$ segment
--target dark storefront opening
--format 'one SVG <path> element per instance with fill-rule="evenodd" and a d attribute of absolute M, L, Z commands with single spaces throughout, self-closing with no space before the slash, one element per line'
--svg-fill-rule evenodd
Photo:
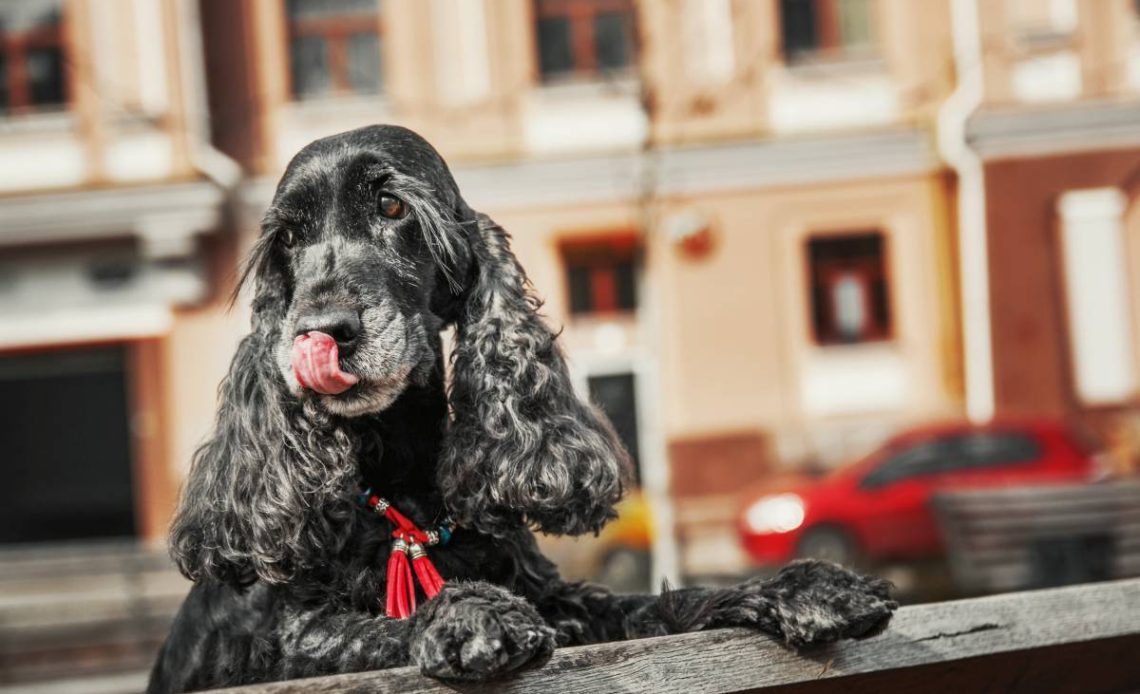
<path fill-rule="evenodd" d="M 134 536 L 136 532 L 132 486 L 128 391 L 126 377 L 126 349 L 122 347 L 100 347 L 87 349 L 0 356 L 0 456 L 4 456 L 5 481 L 0 486 L 0 543 L 22 543 Z"/>
<path fill-rule="evenodd" d="M 612 423 L 616 432 L 630 454 L 633 465 L 634 482 L 640 487 L 641 481 L 639 454 L 635 378 L 632 373 L 617 374 L 588 377 L 589 392 L 591 400 L 600 407 Z"/>

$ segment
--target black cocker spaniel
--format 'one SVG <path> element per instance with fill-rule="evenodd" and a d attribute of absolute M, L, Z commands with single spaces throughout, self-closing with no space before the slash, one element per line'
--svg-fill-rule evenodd
<path fill-rule="evenodd" d="M 658 595 L 617 595 L 598 585 L 564 581 L 537 548 L 532 532 L 578 534 L 595 531 L 614 516 L 627 457 L 608 422 L 574 393 L 556 337 L 537 314 L 539 305 L 501 227 L 466 205 L 445 163 L 426 141 L 404 128 L 377 125 L 318 140 L 297 154 L 280 182 L 243 278 L 256 280 L 251 333 L 242 341 L 223 385 L 215 433 L 197 452 L 169 538 L 172 556 L 193 585 L 152 672 L 150 692 L 171 692 L 409 665 L 440 679 L 487 680 L 542 663 L 555 647 L 730 626 L 752 627 L 797 647 L 874 633 L 885 625 L 895 608 L 886 583 L 817 560 L 794 563 L 774 577 L 723 589 L 682 589 Z M 452 384 L 445 390 L 441 329 L 456 327 Z"/>

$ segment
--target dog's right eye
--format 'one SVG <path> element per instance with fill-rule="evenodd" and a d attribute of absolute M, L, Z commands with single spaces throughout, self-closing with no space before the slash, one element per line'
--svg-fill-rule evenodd
<path fill-rule="evenodd" d="M 279 236 L 282 244 L 285 248 L 292 248 L 296 242 L 296 233 L 291 229 L 284 229 L 279 232 Z"/>
<path fill-rule="evenodd" d="M 405 204 L 399 199 L 387 193 L 382 193 L 379 198 L 378 203 L 378 208 L 381 215 L 386 218 L 394 220 L 398 220 L 406 216 L 407 210 Z"/>

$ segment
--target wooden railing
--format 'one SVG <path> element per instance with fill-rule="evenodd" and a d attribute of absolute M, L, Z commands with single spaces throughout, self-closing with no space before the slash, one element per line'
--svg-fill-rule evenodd
<path fill-rule="evenodd" d="M 968 692 L 1091 692 L 1140 691 L 1140 579 L 1126 580 L 906 607 L 900 610 L 884 634 L 862 641 L 848 641 L 811 652 L 795 653 L 768 638 L 741 629 L 719 630 L 557 650 L 547 665 L 503 681 L 481 685 L 448 685 L 423 677 L 413 667 L 255 686 L 230 691 L 246 694 L 346 692 L 440 693 L 449 692 L 568 693 L 581 694 L 618 692 L 696 694 L 765 691 L 805 693 L 828 691 Z"/>
<path fill-rule="evenodd" d="M 10 686 L 27 691 L 98 691 L 113 694 L 142 691 L 152 662 L 190 585 L 174 568 L 163 549 L 148 549 L 128 540 L 91 543 L 0 548 L 0 693 Z"/>

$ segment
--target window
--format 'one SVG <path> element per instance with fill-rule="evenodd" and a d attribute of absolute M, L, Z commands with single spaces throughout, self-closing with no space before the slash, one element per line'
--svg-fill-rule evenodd
<path fill-rule="evenodd" d="M 568 283 L 569 307 L 570 313 L 575 316 L 633 311 L 636 307 L 636 269 L 639 243 L 636 235 L 624 235 L 602 239 L 566 241 L 562 245 L 561 250 Z"/>
<path fill-rule="evenodd" d="M 908 479 L 935 474 L 944 470 L 948 461 L 957 456 L 953 439 L 945 438 L 906 446 L 888 458 L 864 478 L 859 486 L 869 489 L 881 487 Z"/>
<path fill-rule="evenodd" d="M 288 0 L 287 11 L 289 27 L 292 88 L 295 99 L 304 99 L 351 94 L 375 94 L 382 90 L 383 80 L 381 58 L 381 25 L 378 0 Z"/>
<path fill-rule="evenodd" d="M 0 4 L 0 114 L 23 113 L 60 107 L 68 101 L 62 26 L 63 16 L 61 0 L 34 0 L 30 2 Z"/>
<path fill-rule="evenodd" d="M 632 0 L 535 0 L 536 34 L 540 72 L 544 81 L 575 77 L 589 77 L 628 69 L 635 59 L 634 38 L 634 12 Z"/>
<path fill-rule="evenodd" d="M 1041 449 L 1037 440 L 1029 434 L 1010 432 L 978 432 L 958 437 L 957 444 L 961 452 L 961 464 L 954 467 L 963 468 L 979 468 L 1002 467 L 1014 464 L 1034 461 L 1041 456 Z"/>
<path fill-rule="evenodd" d="M 784 58 L 791 62 L 809 57 L 848 58 L 871 54 L 873 50 L 872 12 L 872 0 L 780 0 L 780 25 Z"/>
<path fill-rule="evenodd" d="M 875 488 L 917 477 L 1002 467 L 1034 462 L 1042 456 L 1040 444 L 1031 434 L 1019 432 L 994 432 L 978 431 L 953 435 L 905 447 L 890 457 L 865 477 L 861 484 L 862 488 Z"/>
<path fill-rule="evenodd" d="M 883 235 L 878 232 L 812 238 L 808 245 L 810 269 L 812 323 L 815 340 L 820 344 L 848 344 L 888 339 L 891 333 L 889 288 L 885 268 Z"/>
<path fill-rule="evenodd" d="M 635 386 L 635 376 L 631 373 L 618 374 L 589 377 L 588 384 L 590 398 L 603 412 L 612 424 L 620 440 L 630 454 L 636 484 L 640 483 L 638 432 Z"/>

